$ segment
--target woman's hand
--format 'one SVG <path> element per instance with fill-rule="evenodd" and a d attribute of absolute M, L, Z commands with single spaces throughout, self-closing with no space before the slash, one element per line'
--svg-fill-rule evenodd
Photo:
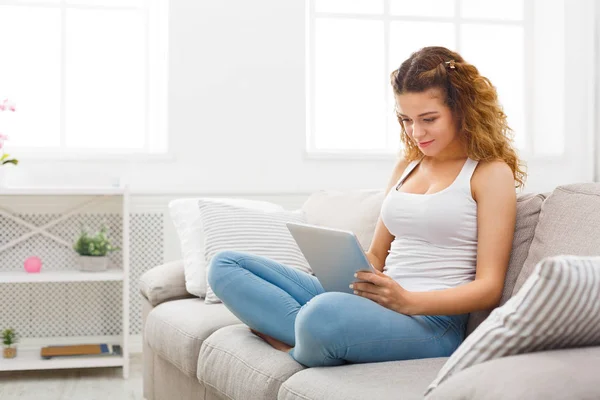
<path fill-rule="evenodd" d="M 354 290 L 354 294 L 370 299 L 387 308 L 400 313 L 408 315 L 412 315 L 412 306 L 410 300 L 410 292 L 403 288 L 393 279 L 378 270 L 370 270 L 376 272 L 358 271 L 355 275 L 356 278 L 364 282 L 354 282 L 351 286 Z"/>

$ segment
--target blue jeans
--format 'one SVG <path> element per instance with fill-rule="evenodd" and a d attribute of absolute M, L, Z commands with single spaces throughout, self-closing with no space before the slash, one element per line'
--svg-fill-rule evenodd
<path fill-rule="evenodd" d="M 389 309 L 367 298 L 352 294 L 337 292 L 326 292 L 316 277 L 281 264 L 271 259 L 247 253 L 234 251 L 223 251 L 214 256 L 209 269 L 208 280 L 214 292 L 234 315 L 251 328 L 275 338 L 293 347 L 289 354 L 298 362 L 307 367 L 330 366 L 352 363 L 363 363 L 450 356 L 463 341 L 468 314 L 445 316 L 405 315 Z"/>

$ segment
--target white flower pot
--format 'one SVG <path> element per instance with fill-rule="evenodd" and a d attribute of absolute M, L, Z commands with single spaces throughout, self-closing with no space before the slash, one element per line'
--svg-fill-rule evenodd
<path fill-rule="evenodd" d="M 108 266 L 108 256 L 80 256 L 79 268 L 81 271 L 92 272 L 96 272 L 103 271 L 107 270 Z"/>

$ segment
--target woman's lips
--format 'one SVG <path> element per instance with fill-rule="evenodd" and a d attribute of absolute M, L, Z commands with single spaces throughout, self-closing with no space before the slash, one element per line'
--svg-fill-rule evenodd
<path fill-rule="evenodd" d="M 430 140 L 432 141 L 425 142 L 421 142 L 419 143 L 419 147 L 426 147 L 431 144 L 434 140 Z"/>

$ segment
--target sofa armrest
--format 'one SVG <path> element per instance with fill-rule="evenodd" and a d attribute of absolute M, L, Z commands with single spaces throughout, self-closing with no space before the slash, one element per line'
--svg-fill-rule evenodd
<path fill-rule="evenodd" d="M 600 346 L 544 351 L 504 357 L 478 364 L 461 371 L 444 382 L 427 396 L 426 400 L 477 399 L 495 400 L 500 399 L 600 399 L 600 387 L 598 383 L 598 371 L 600 371 Z"/>
<path fill-rule="evenodd" d="M 139 279 L 139 285 L 141 293 L 150 303 L 154 307 L 161 303 L 182 298 L 195 297 L 186 291 L 184 269 L 182 260 L 178 260 L 155 267 L 145 272 Z"/>

